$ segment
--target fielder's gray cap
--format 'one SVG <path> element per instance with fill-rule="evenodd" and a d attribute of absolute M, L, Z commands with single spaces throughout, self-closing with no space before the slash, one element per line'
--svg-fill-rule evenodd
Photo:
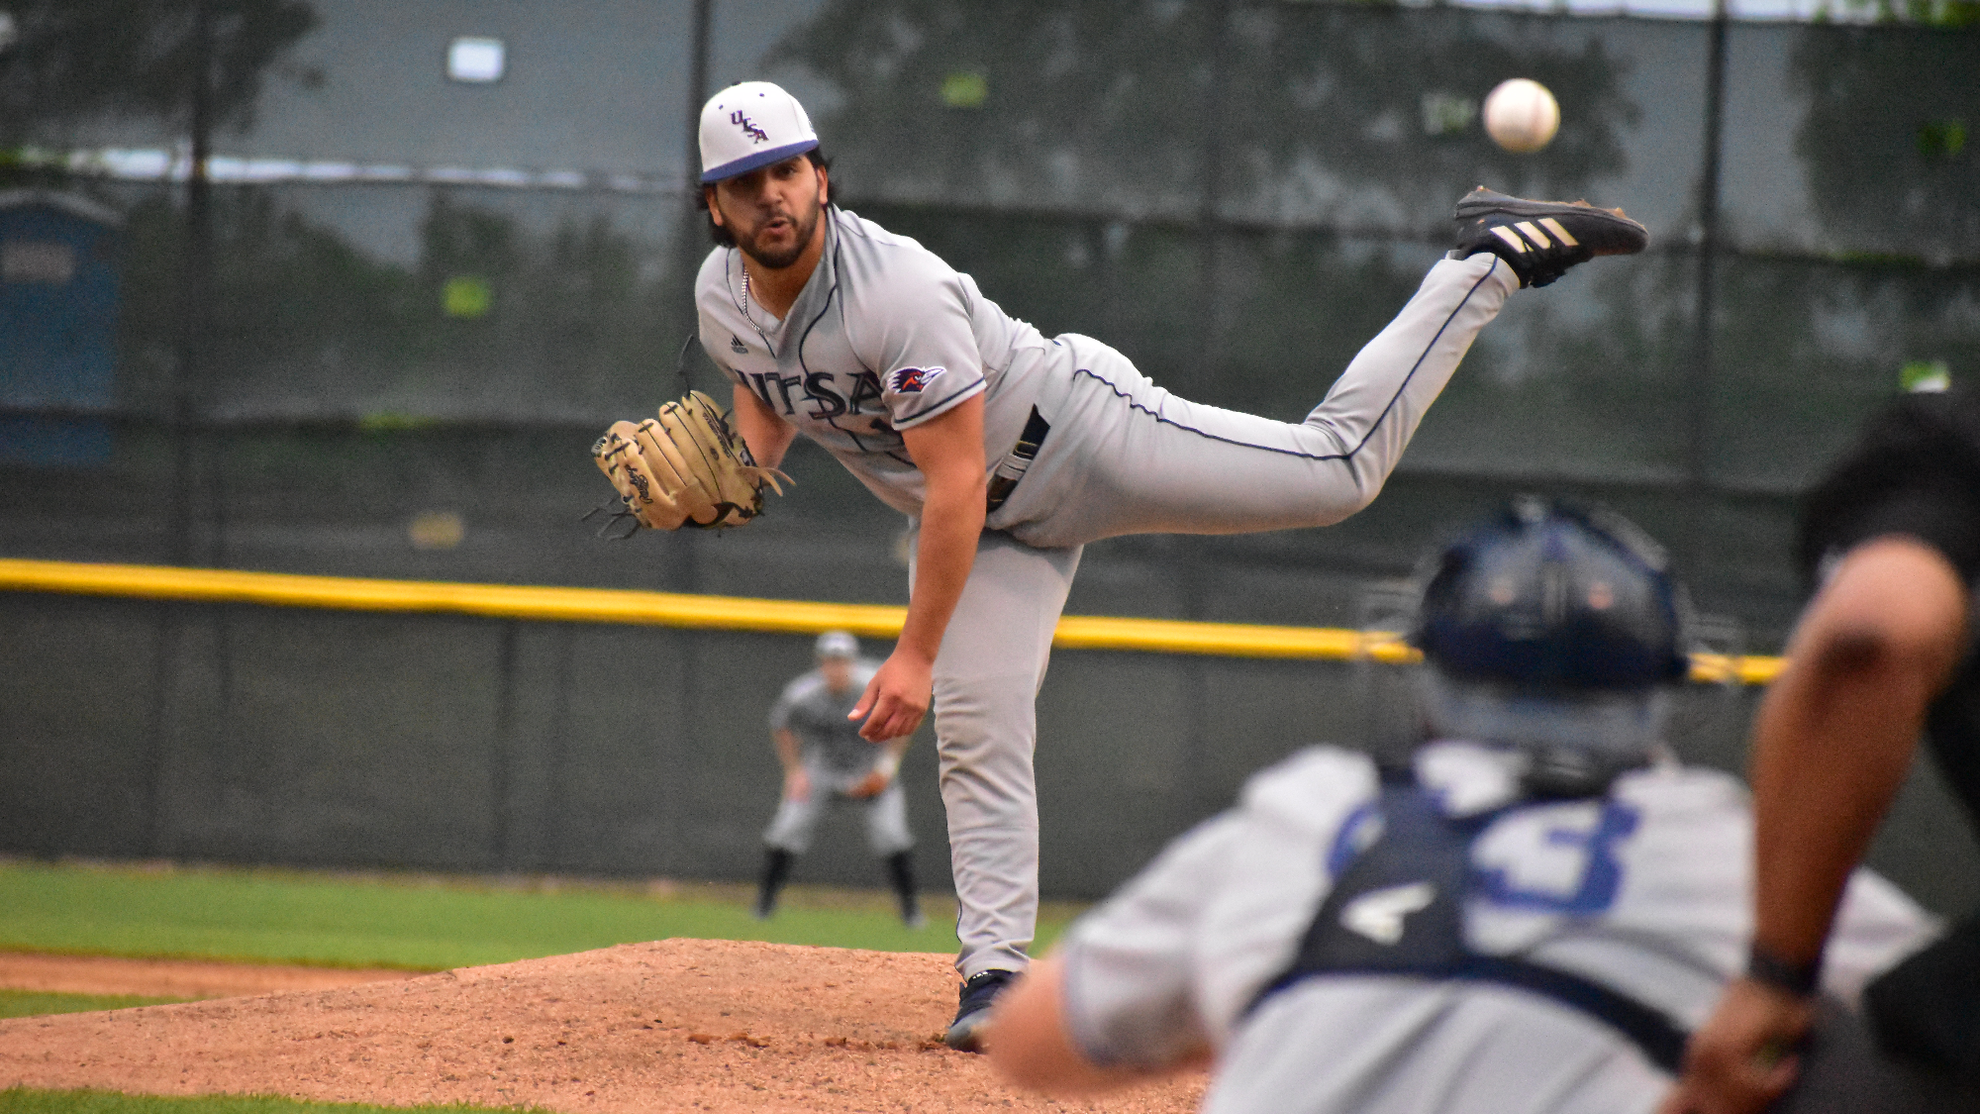
<path fill-rule="evenodd" d="M 735 177 L 817 148 L 820 142 L 802 105 L 786 91 L 771 82 L 753 81 L 731 85 L 710 99 L 702 111 L 698 130 L 702 169 L 700 183 L 708 184 Z"/>
<path fill-rule="evenodd" d="M 815 644 L 815 655 L 818 659 L 837 658 L 852 658 L 858 655 L 858 643 L 854 636 L 845 631 L 827 631 L 819 636 Z"/>

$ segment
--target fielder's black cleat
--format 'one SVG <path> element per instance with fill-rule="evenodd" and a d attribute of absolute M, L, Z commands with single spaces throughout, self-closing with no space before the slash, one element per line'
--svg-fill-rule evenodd
<path fill-rule="evenodd" d="M 1489 250 L 1509 264 L 1526 288 L 1544 286 L 1559 278 L 1568 268 L 1597 256 L 1638 253 L 1648 245 L 1648 231 L 1618 209 L 1600 209 L 1583 201 L 1570 203 L 1523 200 L 1480 187 L 1465 196 L 1456 207 L 1455 217 L 1460 226 L 1456 253 L 1460 258 Z"/>
<path fill-rule="evenodd" d="M 1017 975 L 1013 972 L 1004 970 L 988 970 L 970 977 L 959 990 L 959 1007 L 956 1017 L 945 1033 L 944 1042 L 952 1049 L 973 1053 L 982 1051 L 982 1039 L 989 1022 L 994 1001 Z"/>

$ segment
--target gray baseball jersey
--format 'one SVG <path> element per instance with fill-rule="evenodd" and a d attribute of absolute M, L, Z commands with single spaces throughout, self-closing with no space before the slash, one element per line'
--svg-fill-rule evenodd
<path fill-rule="evenodd" d="M 701 342 L 734 382 L 832 453 L 884 501 L 911 517 L 919 514 L 924 487 L 900 433 L 979 395 L 985 399 L 985 459 L 993 480 L 1018 480 L 988 515 L 977 558 L 934 663 L 934 715 L 959 912 L 960 973 L 1025 968 L 1038 896 L 1033 702 L 1045 671 L 1051 638 L 1084 542 L 1136 532 L 1233 533 L 1328 525 L 1374 499 L 1423 416 L 1478 333 L 1519 283 L 1508 267 L 1489 254 L 1439 261 L 1394 321 L 1366 345 L 1303 421 L 1289 424 L 1176 398 L 1098 340 L 1071 334 L 1048 339 L 983 297 L 975 284 L 916 243 L 845 211 L 829 209 L 822 260 L 783 319 L 770 318 L 749 296 L 739 251 L 718 248 L 705 259 L 696 287 Z M 1313 374 L 1317 394 L 1333 372 L 1293 367 L 1286 374 Z M 1019 442 L 1041 423 L 1047 432 L 1027 450 Z"/>
<path fill-rule="evenodd" d="M 1360 975 L 1320 976 L 1278 991 L 1247 1013 L 1259 991 L 1288 965 L 1335 875 L 1369 837 L 1378 780 L 1372 763 L 1359 753 L 1322 747 L 1305 750 L 1250 780 L 1237 806 L 1181 838 L 1118 894 L 1071 927 L 1064 946 L 1066 1019 L 1076 1043 L 1098 1063 L 1155 1065 L 1205 1040 L 1219 1051 L 1219 1066 L 1204 1111 L 1396 1114 L 1433 1109 L 1450 1114 L 1648 1114 L 1672 1082 L 1628 1039 L 1592 1017 L 1550 999 L 1496 985 Z M 1477 885 L 1464 912 L 1467 946 L 1480 953 L 1521 956 L 1592 979 L 1695 1027 L 1709 1013 L 1725 981 L 1739 971 L 1750 932 L 1752 819 L 1744 787 L 1725 774 L 1670 765 L 1624 775 L 1605 799 L 1533 804 L 1494 819 L 1471 847 Z M 1928 941 L 1935 927 L 1928 916 L 1887 881 L 1861 871 L 1851 881 L 1824 969 L 1826 989 L 1853 1000 L 1868 977 Z M 1508 801 L 1514 784 L 1501 755 L 1466 744 L 1441 742 L 1419 752 L 1416 772 L 1454 815 L 1482 811 Z"/>
<path fill-rule="evenodd" d="M 788 683 L 769 712 L 768 723 L 772 730 L 789 730 L 798 738 L 806 768 L 826 777 L 828 788 L 839 790 L 857 783 L 871 771 L 884 753 L 882 748 L 858 736 L 859 724 L 847 718 L 879 666 L 876 662 L 862 659 L 853 663 L 849 684 L 843 692 L 833 693 L 820 670 L 811 670 Z"/>
<path fill-rule="evenodd" d="M 1038 394 L 1049 345 L 1034 327 L 1010 317 L 981 294 L 975 283 L 909 238 L 895 235 L 856 214 L 827 209 L 827 244 L 817 269 L 783 319 L 774 318 L 749 297 L 739 252 L 711 252 L 698 276 L 697 295 L 702 345 L 739 385 L 829 451 L 890 506 L 912 517 L 920 512 L 924 484 L 898 433 L 946 412 L 970 397 L 985 396 L 986 445 L 1008 446 L 1016 439 Z"/>

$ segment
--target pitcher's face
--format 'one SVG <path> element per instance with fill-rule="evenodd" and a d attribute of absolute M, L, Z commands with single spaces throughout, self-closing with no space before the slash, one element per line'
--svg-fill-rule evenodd
<path fill-rule="evenodd" d="M 820 231 L 820 221 L 829 196 L 828 172 L 801 155 L 708 186 L 711 219 L 733 236 L 739 248 L 759 265 L 775 271 L 793 265 Z"/>

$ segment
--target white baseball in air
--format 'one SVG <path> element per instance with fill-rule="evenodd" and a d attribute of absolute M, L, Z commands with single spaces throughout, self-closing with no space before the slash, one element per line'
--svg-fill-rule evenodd
<path fill-rule="evenodd" d="M 1559 105 L 1549 90 L 1538 82 L 1523 77 L 1503 81 L 1489 93 L 1483 104 L 1483 121 L 1488 134 L 1504 149 L 1518 153 L 1529 153 L 1545 147 L 1556 134 L 1560 121 Z"/>

